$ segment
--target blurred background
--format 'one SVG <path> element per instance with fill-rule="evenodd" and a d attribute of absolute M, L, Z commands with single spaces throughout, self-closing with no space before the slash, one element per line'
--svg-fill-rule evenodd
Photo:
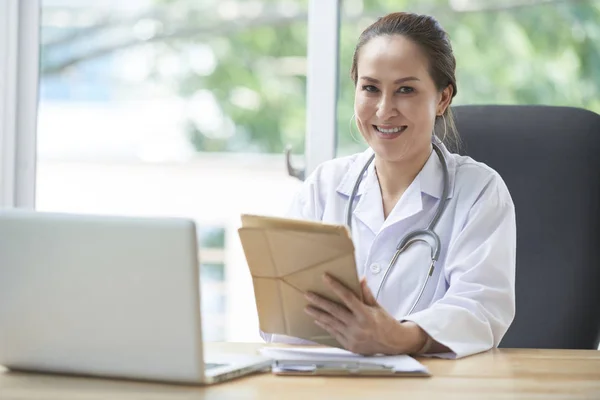
<path fill-rule="evenodd" d="M 287 175 L 283 150 L 290 144 L 296 157 L 304 151 L 306 134 L 306 93 L 308 1 L 284 0 L 42 0 L 40 96 L 38 128 L 36 208 L 40 210 L 106 214 L 186 216 L 196 220 L 199 227 L 203 314 L 206 340 L 249 341 L 260 340 L 251 280 L 237 234 L 241 212 L 283 216 L 301 182 Z M 458 94 L 453 104 L 539 104 L 576 106 L 600 113 L 600 0 L 340 0 L 340 29 L 339 56 L 337 132 L 317 132 L 312 134 L 335 135 L 338 157 L 365 149 L 355 128 L 350 132 L 354 88 L 349 76 L 352 55 L 359 33 L 378 17 L 394 11 L 409 11 L 434 15 L 450 35 L 457 60 Z"/>

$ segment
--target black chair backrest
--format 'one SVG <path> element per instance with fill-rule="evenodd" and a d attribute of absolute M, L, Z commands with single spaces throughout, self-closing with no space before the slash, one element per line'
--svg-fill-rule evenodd
<path fill-rule="evenodd" d="M 456 125 L 463 142 L 458 152 L 485 163 L 497 171 L 505 181 L 515 204 L 517 228 L 516 316 L 500 347 L 534 348 L 597 349 L 600 341 L 600 115 L 579 108 L 546 106 L 489 106 L 455 106 Z"/>

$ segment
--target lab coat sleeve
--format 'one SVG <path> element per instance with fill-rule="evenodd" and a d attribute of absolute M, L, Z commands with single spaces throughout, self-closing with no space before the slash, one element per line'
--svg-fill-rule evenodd
<path fill-rule="evenodd" d="M 321 178 L 322 165 L 320 166 L 303 182 L 300 188 L 294 197 L 287 211 L 286 217 L 289 218 L 318 221 L 322 219 L 322 210 L 320 198 L 318 181 L 319 182 Z"/>
<path fill-rule="evenodd" d="M 449 246 L 443 272 L 448 283 L 448 289 L 444 296 L 428 308 L 403 318 L 416 323 L 433 339 L 449 348 L 452 352 L 433 356 L 445 358 L 459 358 L 485 351 L 497 346 L 513 321 L 515 313 L 515 294 L 516 232 L 515 209 L 507 189 L 498 176 L 495 185 L 489 185 L 472 207 L 465 222 Z"/>

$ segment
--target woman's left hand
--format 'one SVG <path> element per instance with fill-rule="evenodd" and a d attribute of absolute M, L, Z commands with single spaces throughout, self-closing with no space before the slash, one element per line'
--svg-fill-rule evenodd
<path fill-rule="evenodd" d="M 343 302 L 343 305 L 329 300 L 313 293 L 306 293 L 306 298 L 311 304 L 304 311 L 315 318 L 315 323 L 327 331 L 343 345 L 347 350 L 359 354 L 368 355 L 381 353 L 386 354 L 397 354 L 408 353 L 414 344 L 415 337 L 408 332 L 403 325 L 383 309 L 378 303 L 368 287 L 365 279 L 360 280 L 364 302 L 360 300 L 356 295 L 341 283 L 328 275 L 324 275 L 324 281 Z M 426 336 L 421 340 L 426 341 Z"/>

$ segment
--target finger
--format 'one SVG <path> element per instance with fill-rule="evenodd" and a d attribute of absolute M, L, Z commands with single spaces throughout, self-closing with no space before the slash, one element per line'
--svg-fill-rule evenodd
<path fill-rule="evenodd" d="M 328 274 L 324 274 L 323 278 L 326 283 L 342 301 L 352 312 L 356 311 L 360 312 L 362 308 L 363 304 L 356 296 L 353 292 L 340 282 Z"/>
<path fill-rule="evenodd" d="M 346 330 L 347 325 L 341 320 L 334 315 L 320 309 L 312 306 L 305 307 L 305 313 L 311 315 L 315 320 L 328 325 L 340 331 Z"/>
<path fill-rule="evenodd" d="M 369 287 L 367 283 L 366 278 L 362 278 L 360 284 L 361 282 L 361 287 L 363 295 L 363 300 L 365 304 L 372 306 L 377 306 L 378 304 L 376 299 Z"/>
<path fill-rule="evenodd" d="M 342 334 L 346 330 L 346 326 L 343 322 L 329 314 L 323 312 L 319 310 L 308 307 L 306 313 L 312 316 L 316 320 L 314 321 L 328 326 L 333 329 L 335 329 L 338 333 Z"/>
<path fill-rule="evenodd" d="M 348 344 L 347 338 L 345 337 L 343 333 L 331 326 L 325 323 L 315 320 L 314 323 L 320 327 L 325 330 L 334 338 L 345 348 L 347 348 Z"/>
<path fill-rule="evenodd" d="M 305 295 L 305 297 L 308 301 L 317 308 L 323 310 L 332 315 L 346 324 L 350 323 L 354 319 L 352 312 L 342 305 L 318 295 L 310 292 Z"/>

